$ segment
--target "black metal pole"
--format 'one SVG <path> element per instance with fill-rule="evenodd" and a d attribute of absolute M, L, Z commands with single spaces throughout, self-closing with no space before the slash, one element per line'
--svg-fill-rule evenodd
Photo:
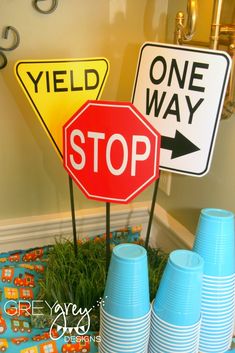
<path fill-rule="evenodd" d="M 69 175 L 69 185 L 70 199 L 71 211 L 72 223 L 73 233 L 74 249 L 75 255 L 77 258 L 78 252 L 77 236 L 76 227 L 75 208 L 74 203 L 73 183 L 72 179 Z"/>
<path fill-rule="evenodd" d="M 145 244 L 145 248 L 147 249 L 149 244 L 151 228 L 153 219 L 154 212 L 156 201 L 157 196 L 158 188 L 160 177 L 160 170 L 159 172 L 159 178 L 155 181 L 153 195 L 151 207 L 149 219 L 147 231 L 146 235 Z"/>
<path fill-rule="evenodd" d="M 109 264 L 111 255 L 110 244 L 110 203 L 107 202 L 106 205 L 106 271 L 108 271 Z"/>

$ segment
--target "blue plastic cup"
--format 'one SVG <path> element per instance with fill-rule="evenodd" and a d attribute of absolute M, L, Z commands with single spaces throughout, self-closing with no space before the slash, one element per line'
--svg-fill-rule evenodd
<path fill-rule="evenodd" d="M 201 320 L 192 325 L 185 326 L 173 325 L 161 319 L 155 314 L 154 310 L 152 310 L 151 323 L 151 329 L 155 329 L 158 331 L 170 333 L 170 334 L 183 335 L 187 336 L 188 335 L 193 336 L 194 334 L 199 332 L 201 324 Z"/>
<path fill-rule="evenodd" d="M 108 273 L 104 295 L 105 301 L 104 311 L 113 316 L 119 318 L 133 319 L 143 317 L 149 312 L 150 308 L 149 286 L 147 256 L 147 253 L 144 247 L 134 244 L 121 244 L 115 247 L 113 250 Z"/>
<path fill-rule="evenodd" d="M 151 314 L 151 309 L 149 310 L 147 314 L 143 316 L 138 318 L 130 319 L 116 317 L 111 315 L 106 312 L 104 307 L 101 306 L 100 313 L 100 318 L 104 321 L 109 325 L 117 326 L 123 328 L 128 327 L 128 329 L 139 327 L 143 327 L 147 325 L 146 324 L 150 322 Z"/>
<path fill-rule="evenodd" d="M 230 283 L 232 282 L 234 283 L 235 278 L 235 274 L 233 273 L 232 275 L 226 276 L 212 276 L 204 275 L 203 280 L 205 281 L 203 282 L 214 283 L 212 284 L 216 283 L 220 283 L 218 284 L 224 283 L 222 284 L 226 283 Z"/>
<path fill-rule="evenodd" d="M 211 208 L 206 208 L 201 210 L 197 228 L 193 250 L 202 256 L 204 260 L 204 274 L 211 276 L 228 276 L 234 274 L 235 265 L 234 256 L 234 214 L 231 212 L 226 210 Z"/>
<path fill-rule="evenodd" d="M 178 352 L 180 353 L 185 352 L 190 353 L 192 352 L 197 353 L 198 351 L 199 340 L 200 328 L 200 321 L 193 325 L 189 326 L 180 326 L 169 324 L 158 317 L 152 309 L 152 315 L 150 337 L 149 352 L 159 353 L 168 352 Z"/>
<path fill-rule="evenodd" d="M 217 349 L 224 347 L 224 352 L 230 347 L 232 340 L 232 336 L 230 335 L 227 339 L 223 339 L 220 341 L 207 340 L 207 339 L 200 340 L 199 345 L 199 351 L 205 351 L 210 353 L 214 352 L 216 353 L 218 352 Z M 203 349 L 200 348 L 203 347 Z"/>
<path fill-rule="evenodd" d="M 203 316 L 202 324 L 200 334 L 199 351 L 211 353 L 218 353 L 223 346 L 224 352 L 228 349 L 231 343 L 233 332 L 233 320 L 234 314 L 226 318 L 226 314 L 222 320 L 220 315 L 208 318 L 207 314 L 202 314 Z"/>
<path fill-rule="evenodd" d="M 219 326 L 222 331 L 223 327 L 227 327 L 228 329 L 233 325 L 234 313 L 231 314 L 222 318 L 213 318 L 204 316 L 203 319 L 203 321 L 201 330 L 202 332 L 205 327 L 210 328 L 219 328 Z"/>
<path fill-rule="evenodd" d="M 125 339 L 129 339 L 130 341 L 134 338 L 136 338 L 148 335 L 150 331 L 150 324 L 148 325 L 144 328 L 140 330 L 134 330 L 130 331 L 127 327 L 126 330 L 119 330 L 113 329 L 109 327 L 104 323 L 101 322 L 100 327 L 107 335 L 112 335 L 112 337 L 117 337 Z"/>
<path fill-rule="evenodd" d="M 201 297 L 203 268 L 203 259 L 197 253 L 187 250 L 175 250 L 170 255 L 157 292 L 153 306 L 154 313 L 161 319 L 171 324 L 181 326 L 193 325 L 199 321 L 201 313 Z"/>
<path fill-rule="evenodd" d="M 132 353 L 142 352 L 146 352 L 148 345 L 148 337 L 144 339 L 145 340 L 139 342 L 137 341 L 133 344 L 130 343 L 129 345 L 127 344 L 117 343 L 115 339 L 105 339 L 107 338 L 101 336 L 101 341 L 100 345 L 103 350 L 107 353 L 108 352 L 117 353 L 134 352 Z"/>
<path fill-rule="evenodd" d="M 157 339 L 153 336 L 150 337 L 150 342 L 153 348 L 155 348 L 155 352 L 158 350 L 156 349 L 160 349 L 160 352 L 164 351 L 169 353 L 176 352 L 182 353 L 183 352 L 190 352 L 194 350 L 197 352 L 198 352 L 198 348 L 199 342 L 194 340 L 192 343 L 187 344 L 181 341 L 182 342 L 177 342 L 177 339 L 173 344 L 169 344 L 166 339 L 166 341 L 163 341 L 163 342 Z"/>

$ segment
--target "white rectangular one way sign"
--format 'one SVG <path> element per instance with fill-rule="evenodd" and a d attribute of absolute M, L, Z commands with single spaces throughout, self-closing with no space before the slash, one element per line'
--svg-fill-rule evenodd
<path fill-rule="evenodd" d="M 230 57 L 225 52 L 172 45 L 152 43 L 145 43 L 141 48 L 133 93 L 132 101 L 137 108 L 154 126 L 162 136 L 160 160 L 160 169 L 178 173 L 199 176 L 205 175 L 209 170 L 213 150 L 227 85 L 231 62 Z"/>

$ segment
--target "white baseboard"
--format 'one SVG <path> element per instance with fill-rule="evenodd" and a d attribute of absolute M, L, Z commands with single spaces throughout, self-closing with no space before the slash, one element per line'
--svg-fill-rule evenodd
<path fill-rule="evenodd" d="M 61 236 L 68 237 L 72 237 L 72 227 L 70 213 L 62 213 L 58 214 L 54 214 L 15 219 L 5 220 L 0 222 L 0 252 L 17 249 L 23 249 L 31 247 L 47 245 L 55 242 L 56 237 Z M 160 206 L 156 205 L 154 217 L 151 232 L 151 245 L 160 247 L 166 251 L 170 251 L 176 248 L 190 248 L 193 241 L 193 235 L 184 227 L 172 217 Z M 126 205 L 111 205 L 111 230 L 117 229 L 129 226 L 142 224 L 143 227 L 142 236 L 145 237 L 149 216 L 150 203 L 146 202 L 139 202 Z M 82 210 L 76 213 L 76 224 L 79 237 L 90 236 L 105 232 L 106 226 L 105 207 L 98 207 L 100 208 Z"/>

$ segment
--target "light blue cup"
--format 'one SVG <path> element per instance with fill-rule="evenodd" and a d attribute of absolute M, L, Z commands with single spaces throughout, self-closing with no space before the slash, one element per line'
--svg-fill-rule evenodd
<path fill-rule="evenodd" d="M 201 297 L 203 268 L 203 259 L 197 253 L 187 250 L 175 250 L 170 255 L 157 292 L 153 306 L 154 313 L 161 319 L 171 324 L 181 326 L 187 326 L 196 324 L 200 320 L 201 310 Z"/>
<path fill-rule="evenodd" d="M 153 349 L 154 347 L 155 349 L 155 353 L 157 349 L 160 349 L 160 352 L 165 351 L 170 353 L 173 352 L 180 352 L 178 353 L 186 352 L 190 352 L 194 350 L 196 352 L 198 352 L 198 345 L 199 345 L 198 341 L 195 341 L 189 344 L 176 342 L 172 344 L 170 344 L 166 341 L 163 342 L 153 337 L 150 338 L 150 343 Z"/>
<path fill-rule="evenodd" d="M 211 208 L 206 208 L 201 210 L 197 228 L 193 250 L 202 256 L 205 262 L 204 265 L 204 274 L 211 276 L 228 276 L 233 274 L 235 269 L 234 252 L 234 214 L 227 210 Z"/>
<path fill-rule="evenodd" d="M 111 259 L 106 284 L 104 296 L 105 300 L 105 305 L 103 308 L 105 312 L 117 318 L 132 319 L 137 319 L 146 315 L 150 309 L 149 284 L 148 274 L 147 253 L 143 246 L 133 244 L 120 244 L 114 248 Z"/>
<path fill-rule="evenodd" d="M 120 344 L 116 344 L 115 340 L 113 343 L 111 341 L 106 343 L 104 339 L 103 341 L 101 336 L 101 342 L 99 346 L 100 346 L 102 350 L 106 353 L 123 353 L 127 352 L 129 353 L 146 352 L 146 350 L 148 346 L 148 339 L 146 339 L 146 341 L 138 343 L 138 342 L 132 345 L 130 344 L 128 348 L 128 346 L 124 346 Z"/>

